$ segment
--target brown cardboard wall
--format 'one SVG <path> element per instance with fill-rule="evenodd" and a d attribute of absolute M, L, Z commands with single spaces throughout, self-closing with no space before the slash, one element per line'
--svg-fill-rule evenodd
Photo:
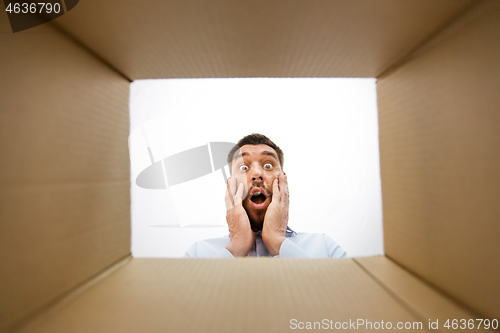
<path fill-rule="evenodd" d="M 129 130 L 128 109 L 129 82 L 86 51 L 46 24 L 14 35 L 10 29 L 6 12 L 1 10 L 0 18 L 0 214 L 0 330 L 13 325 L 128 254 L 130 250 L 130 228 L 129 165 L 127 139 Z"/>
<path fill-rule="evenodd" d="M 406 307 L 410 309 L 412 313 L 424 323 L 439 321 L 441 331 L 448 330 L 444 326 L 447 320 L 459 319 L 463 319 L 467 320 L 475 318 L 473 314 L 462 306 L 451 300 L 398 265 L 385 256 L 377 257 L 361 257 L 353 259 L 374 279 L 379 282 L 383 287 Z"/>
<path fill-rule="evenodd" d="M 134 1 L 110 0 L 106 1 L 80 1 L 78 7 L 56 20 L 57 24 L 74 36 L 131 79 L 170 78 L 241 77 L 376 77 L 394 62 L 401 58 L 477 1 L 473 0 L 424 0 L 412 1 L 390 0 L 379 1 L 367 0 L 272 0 L 235 1 L 231 0 L 154 0 L 138 3 Z"/>
<path fill-rule="evenodd" d="M 130 253 L 128 129 L 128 81 L 81 47 L 46 25 L 12 35 L 4 11 L 0 12 L 0 152 L 0 331 L 14 325 Z M 379 78 L 380 134 L 386 251 L 389 256 L 450 295 L 484 315 L 499 318 L 498 257 L 500 167 L 499 143 L 499 16 L 498 2 L 488 1 L 438 37 L 402 65 Z M 239 2 L 229 1 L 157 1 L 141 4 L 119 1 L 81 2 L 78 7 L 55 22 L 129 78 L 276 76 L 377 76 L 476 1 L 461 0 L 404 2 L 399 0 L 315 1 Z M 207 325 L 232 332 L 244 324 L 250 330 L 286 330 L 290 312 L 307 320 L 323 319 L 333 313 L 340 321 L 360 316 L 376 319 L 413 320 L 415 311 L 409 313 L 392 294 L 398 292 L 420 310 L 425 302 L 410 289 L 419 282 L 392 282 L 383 289 L 372 277 L 388 282 L 404 274 L 368 260 L 263 261 L 224 261 L 134 260 L 71 303 L 57 316 L 41 316 L 31 331 L 101 331 L 176 330 L 185 327 L 202 331 Z M 214 303 L 225 298 L 237 303 Z M 249 313 L 243 312 L 250 301 Z M 281 321 L 276 321 L 275 308 Z"/>
<path fill-rule="evenodd" d="M 484 316 L 500 318 L 500 256 L 500 222 L 500 93 L 500 2 L 488 1 L 473 10 L 446 31 L 421 52 L 396 69 L 378 79 L 378 98 L 385 251 L 386 255 Z"/>
<path fill-rule="evenodd" d="M 372 322 L 392 322 L 395 328 L 397 322 L 421 322 L 407 308 L 403 307 L 361 268 L 351 259 L 292 259 L 278 260 L 271 258 L 203 259 L 149 259 L 135 258 L 127 264 L 65 306 L 28 324 L 22 332 L 53 333 L 99 333 L 118 332 L 122 333 L 155 332 L 292 332 L 290 320 L 295 319 L 299 322 L 320 322 L 324 320 L 343 323 L 355 322 L 359 319 Z M 426 318 L 419 332 L 428 332 Z M 363 325 L 358 328 L 362 331 L 371 331 Z"/>

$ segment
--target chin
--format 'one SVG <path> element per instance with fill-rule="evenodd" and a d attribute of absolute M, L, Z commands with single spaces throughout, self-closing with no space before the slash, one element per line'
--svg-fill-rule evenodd
<path fill-rule="evenodd" d="M 248 205 L 244 205 L 244 208 L 249 218 L 251 226 L 253 231 L 257 231 L 262 230 L 263 222 L 267 211 L 267 207 L 260 209 L 257 210 L 247 206 Z"/>

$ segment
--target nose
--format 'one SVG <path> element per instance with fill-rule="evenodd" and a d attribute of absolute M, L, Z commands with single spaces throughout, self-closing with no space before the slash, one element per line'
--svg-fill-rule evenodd
<path fill-rule="evenodd" d="M 254 165 L 251 169 L 251 175 L 252 181 L 263 181 L 263 173 L 261 167 L 258 165 Z"/>

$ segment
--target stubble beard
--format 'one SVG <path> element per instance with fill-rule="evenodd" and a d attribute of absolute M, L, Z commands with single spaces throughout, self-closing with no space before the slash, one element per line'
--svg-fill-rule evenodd
<path fill-rule="evenodd" d="M 257 210 L 250 209 L 250 210 L 244 207 L 248 215 L 252 230 L 255 232 L 261 231 L 263 227 L 264 220 L 267 209 Z"/>
<path fill-rule="evenodd" d="M 251 227 L 254 232 L 262 231 L 265 216 L 270 203 L 272 200 L 272 193 L 268 189 L 266 185 L 262 182 L 255 182 L 250 188 L 246 197 L 243 202 L 243 207 L 245 210 L 249 219 Z M 251 199 L 250 192 L 254 187 L 259 187 L 263 188 L 266 194 L 268 202 L 268 206 L 264 209 L 258 210 L 251 208 Z"/>

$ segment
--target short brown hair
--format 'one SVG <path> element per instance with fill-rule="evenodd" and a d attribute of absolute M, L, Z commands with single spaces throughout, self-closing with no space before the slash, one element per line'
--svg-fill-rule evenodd
<path fill-rule="evenodd" d="M 227 157 L 227 161 L 229 166 L 230 171 L 232 174 L 232 163 L 235 154 L 239 149 L 245 145 L 256 145 L 263 144 L 268 146 L 274 149 L 277 153 L 280 165 L 282 170 L 284 165 L 284 155 L 281 149 L 272 141 L 266 136 L 262 134 L 256 133 L 248 135 L 239 140 L 237 144 L 231 149 Z"/>

